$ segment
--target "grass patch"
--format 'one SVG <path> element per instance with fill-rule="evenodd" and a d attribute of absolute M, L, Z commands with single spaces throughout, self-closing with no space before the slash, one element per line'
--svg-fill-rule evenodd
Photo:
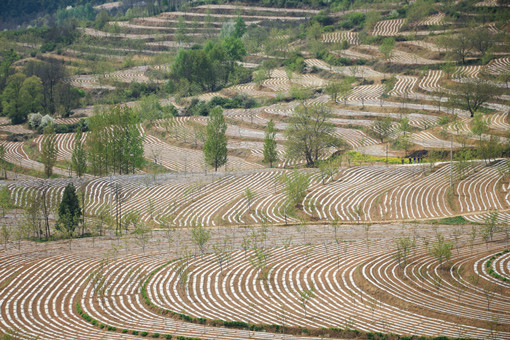
<path fill-rule="evenodd" d="M 435 220 L 431 221 L 432 224 L 436 224 L 453 225 L 460 225 L 473 224 L 477 224 L 479 223 L 469 221 L 462 216 L 455 216 L 453 217 L 449 217 Z"/>

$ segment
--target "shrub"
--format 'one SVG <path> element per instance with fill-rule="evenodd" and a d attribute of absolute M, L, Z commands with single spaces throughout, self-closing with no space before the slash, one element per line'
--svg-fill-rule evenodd
<path fill-rule="evenodd" d="M 128 333 L 128 330 L 127 329 L 123 329 L 122 332 L 123 333 Z"/>
<path fill-rule="evenodd" d="M 132 333 L 132 335 L 137 335 L 140 333 L 137 331 L 133 330 Z"/>
<path fill-rule="evenodd" d="M 144 331 L 139 334 L 144 337 L 148 335 L 148 332 Z"/>
<path fill-rule="evenodd" d="M 164 334 L 165 339 L 172 339 L 172 336 L 170 334 L 166 334 L 165 336 Z"/>
<path fill-rule="evenodd" d="M 46 126 L 50 124 L 54 124 L 54 120 L 51 116 L 47 115 L 46 115 L 42 117 L 40 123 L 40 128 L 44 128 Z"/>
<path fill-rule="evenodd" d="M 159 338 L 159 335 L 161 334 L 157 333 L 153 333 L 151 337 L 154 338 Z"/>
<path fill-rule="evenodd" d="M 37 129 L 40 126 L 41 122 L 43 116 L 39 113 L 32 113 L 28 115 L 28 124 L 29 128 L 33 129 Z"/>

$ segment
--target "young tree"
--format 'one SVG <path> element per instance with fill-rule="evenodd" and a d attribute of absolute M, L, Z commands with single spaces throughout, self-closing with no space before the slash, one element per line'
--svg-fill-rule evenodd
<path fill-rule="evenodd" d="M 452 59 L 460 61 L 464 64 L 467 57 L 471 54 L 471 50 L 472 44 L 469 36 L 469 32 L 467 29 L 459 32 L 455 34 L 451 34 L 446 36 L 438 41 L 441 47 L 443 47 L 448 53 Z"/>
<path fill-rule="evenodd" d="M 209 240 L 211 237 L 211 235 L 208 229 L 204 227 L 201 223 L 196 224 L 198 225 L 193 225 L 191 232 L 192 240 L 195 245 L 199 248 L 201 254 L 203 255 L 204 251 L 205 245 Z"/>
<path fill-rule="evenodd" d="M 338 171 L 338 167 L 339 167 L 338 163 L 336 159 L 328 159 L 330 160 L 322 161 L 319 164 L 319 169 L 321 174 L 321 178 L 324 186 L 326 179 L 327 179 L 334 176 Z"/>
<path fill-rule="evenodd" d="M 480 140 L 478 144 L 478 148 L 477 152 L 479 157 L 484 159 L 486 163 L 493 159 L 497 158 L 501 155 L 502 145 L 501 145 L 499 136 L 491 135 L 488 139 Z"/>
<path fill-rule="evenodd" d="M 151 229 L 146 223 L 142 222 L 138 223 L 136 223 L 136 226 L 134 231 L 133 234 L 135 238 L 137 244 L 142 248 L 143 252 L 144 255 L 145 253 L 145 249 L 150 239 L 151 233 Z"/>
<path fill-rule="evenodd" d="M 203 147 L 206 163 L 215 168 L 215 170 L 227 163 L 227 139 L 225 134 L 227 127 L 221 107 L 217 106 L 211 111 L 210 118 L 207 124 L 206 133 L 207 131 L 207 137 Z"/>
<path fill-rule="evenodd" d="M 341 138 L 333 136 L 335 126 L 327 120 L 332 117 L 330 108 L 325 105 L 309 105 L 311 106 L 299 105 L 291 116 L 289 122 L 285 135 L 287 139 L 286 150 L 288 158 L 304 158 L 309 166 L 315 164 L 322 152 L 332 147 L 339 148 L 345 144 Z"/>
<path fill-rule="evenodd" d="M 78 127 L 76 132 L 75 139 L 75 144 L 72 155 L 72 166 L 78 177 L 81 177 L 85 173 L 87 165 L 86 161 L 87 157 L 86 151 L 84 149 L 82 138 L 83 133 L 81 127 Z"/>
<path fill-rule="evenodd" d="M 2 215 L 2 217 L 6 217 L 4 216 L 12 209 L 13 205 L 9 190 L 7 186 L 3 186 L 1 190 L 0 191 L 0 207 Z"/>
<path fill-rule="evenodd" d="M 274 163 L 278 161 L 278 156 L 276 148 L 277 146 L 275 138 L 276 134 L 274 127 L 274 122 L 271 118 L 268 123 L 265 131 L 264 144 L 263 155 L 264 153 L 264 162 L 269 164 L 272 169 Z"/>
<path fill-rule="evenodd" d="M 372 11 L 368 11 L 365 16 L 364 29 L 368 32 L 372 30 L 380 19 L 381 19 L 381 16 L 379 12 L 374 10 L 370 10 Z"/>
<path fill-rule="evenodd" d="M 7 179 L 7 162 L 5 159 L 6 152 L 5 147 L 4 145 L 0 145 L 0 169 L 4 170 L 3 171 L 3 178 L 6 179 Z"/>
<path fill-rule="evenodd" d="M 384 39 L 379 47 L 379 51 L 383 54 L 386 60 L 387 60 L 391 59 L 395 45 L 395 39 L 390 37 Z"/>
<path fill-rule="evenodd" d="M 474 135 L 478 136 L 480 142 L 482 139 L 482 135 L 488 133 L 490 129 L 489 130 L 489 125 L 487 121 L 484 120 L 484 117 L 482 113 L 476 113 L 474 116 L 471 127 L 471 131 Z"/>
<path fill-rule="evenodd" d="M 440 233 L 437 233 L 435 242 L 434 242 L 429 250 L 429 254 L 438 260 L 441 269 L 444 261 L 449 260 L 451 256 L 451 251 L 453 247 L 453 244 L 451 240 L 445 240 L 444 236 Z"/>
<path fill-rule="evenodd" d="M 256 193 L 250 190 L 250 188 L 246 188 L 245 193 L 245 197 L 247 202 L 247 206 L 248 212 L 250 211 L 251 207 L 251 203 L 254 198 L 255 198 L 256 194 Z"/>
<path fill-rule="evenodd" d="M 11 232 L 10 227 L 9 227 L 4 223 L 3 223 L 0 230 L 0 239 L 2 244 L 3 242 L 4 246 L 4 250 L 8 249 L 7 248 L 7 245 L 9 242 L 11 238 Z"/>
<path fill-rule="evenodd" d="M 407 260 L 410 250 L 416 246 L 416 242 L 415 239 L 411 239 L 411 238 L 407 236 L 405 237 L 397 238 L 395 241 L 397 248 L 397 250 L 395 256 L 399 265 L 399 267 L 402 267 L 402 262 L 403 264 L 403 268 L 405 268 L 407 264 Z"/>
<path fill-rule="evenodd" d="M 374 138 L 379 139 L 382 143 L 390 138 L 392 131 L 392 121 L 390 117 L 386 117 L 383 119 L 377 119 L 373 124 L 370 130 L 369 129 L 369 134 L 373 136 Z"/>
<path fill-rule="evenodd" d="M 298 292 L 301 305 L 303 308 L 305 315 L 306 318 L 307 314 L 307 306 L 311 299 L 315 298 L 315 288 L 313 284 L 314 283 L 309 283 L 310 288 L 302 288 L 304 289 Z"/>
<path fill-rule="evenodd" d="M 242 38 L 246 32 L 247 30 L 247 28 L 245 22 L 242 17 L 238 17 L 234 26 L 234 30 L 232 34 L 233 37 L 238 38 Z"/>
<path fill-rule="evenodd" d="M 422 0 L 417 0 L 409 6 L 406 15 L 406 22 L 409 26 L 413 27 L 416 32 L 423 18 L 429 14 L 432 9 L 432 4 L 430 1 Z"/>
<path fill-rule="evenodd" d="M 70 233 L 74 232 L 75 228 L 78 226 L 79 220 L 82 214 L 82 211 L 79 205 L 79 202 L 74 185 L 71 183 L 65 187 L 61 202 L 58 208 L 58 221 L 56 225 L 58 230 L 64 230 Z"/>
<path fill-rule="evenodd" d="M 55 165 L 57 158 L 57 153 L 58 151 L 56 143 L 55 132 L 53 125 L 49 123 L 44 129 L 44 138 L 42 142 L 41 155 L 41 161 L 44 165 L 44 171 L 47 178 L 51 177 L 53 173 L 53 166 Z"/>
<path fill-rule="evenodd" d="M 309 186 L 310 180 L 310 176 L 306 173 L 295 170 L 290 174 L 284 174 L 279 178 L 284 184 L 284 191 L 286 195 L 288 208 L 293 208 L 300 204 L 305 196 Z"/>

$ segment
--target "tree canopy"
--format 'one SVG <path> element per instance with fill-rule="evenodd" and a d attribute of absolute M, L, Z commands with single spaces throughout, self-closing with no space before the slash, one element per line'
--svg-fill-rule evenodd
<path fill-rule="evenodd" d="M 211 111 L 210 118 L 207 124 L 206 131 L 207 136 L 203 147 L 204 155 L 207 164 L 214 167 L 215 171 L 227 162 L 227 139 L 225 134 L 227 127 L 221 107 L 216 107 Z"/>
<path fill-rule="evenodd" d="M 339 148 L 345 144 L 342 139 L 333 135 L 334 131 L 334 125 L 328 121 L 332 116 L 330 108 L 323 104 L 321 105 L 312 105 L 308 106 L 302 105 L 298 106 L 290 118 L 288 127 L 284 134 L 287 138 L 286 151 L 289 158 L 296 158 L 305 159 L 308 165 L 312 165 L 318 160 L 322 153 L 331 147 Z"/>

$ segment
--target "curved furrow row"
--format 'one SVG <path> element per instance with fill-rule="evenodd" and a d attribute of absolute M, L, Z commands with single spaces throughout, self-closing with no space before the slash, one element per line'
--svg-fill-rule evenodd
<path fill-rule="evenodd" d="M 404 25 L 405 21 L 405 19 L 394 19 L 390 20 L 383 20 L 378 22 L 374 27 L 372 33 L 372 35 L 377 36 L 377 35 L 382 36 L 395 36 L 399 34 L 399 32 L 400 28 Z"/>

